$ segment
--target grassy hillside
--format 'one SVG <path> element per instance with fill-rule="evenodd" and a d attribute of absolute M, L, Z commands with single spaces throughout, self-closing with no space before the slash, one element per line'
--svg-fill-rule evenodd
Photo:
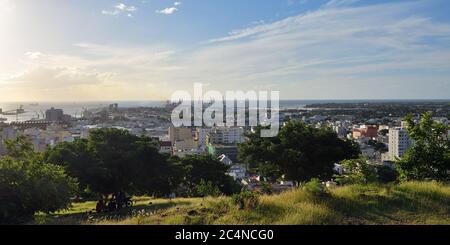
<path fill-rule="evenodd" d="M 153 224 L 303 224 L 307 225 L 346 224 L 450 224 L 450 186 L 431 182 L 412 182 L 398 185 L 374 185 L 364 186 L 356 185 L 336 188 L 330 191 L 329 195 L 318 197 L 303 190 L 296 190 L 273 196 L 260 196 L 260 203 L 257 208 L 249 210 L 239 210 L 237 206 L 232 203 L 231 198 L 227 197 L 201 199 L 201 198 L 167 200 L 144 197 L 135 198 L 136 205 L 132 208 L 115 213 L 103 214 L 89 213 L 95 206 L 95 202 L 75 203 L 71 209 L 60 213 L 50 215 L 42 214 L 36 215 L 35 224 L 120 224 L 124 225 Z"/>

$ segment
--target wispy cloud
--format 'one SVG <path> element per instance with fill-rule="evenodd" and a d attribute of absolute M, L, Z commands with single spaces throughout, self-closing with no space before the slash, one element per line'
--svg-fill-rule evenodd
<path fill-rule="evenodd" d="M 428 83 L 428 91 L 433 90 L 435 94 L 428 93 L 423 97 L 448 97 L 450 85 L 449 75 L 450 67 L 450 25 L 434 21 L 426 16 L 419 16 L 415 10 L 420 9 L 421 3 L 413 2 L 385 4 L 362 7 L 354 7 L 334 1 L 333 6 L 341 6 L 337 9 L 328 4 L 319 10 L 273 22 L 230 32 L 229 35 L 210 40 L 209 45 L 192 57 L 191 65 L 200 64 L 195 73 L 203 74 L 195 79 L 218 80 L 239 86 L 244 83 L 249 86 L 276 82 L 282 90 L 292 98 L 321 98 L 341 96 L 345 98 L 361 98 L 388 97 L 395 98 L 395 93 L 385 89 L 392 88 L 396 91 L 401 87 L 408 87 L 410 81 Z M 449 85 L 445 92 L 439 91 L 443 83 Z M 429 76 L 432 71 L 441 76 Z M 206 74 L 210 74 L 209 78 L 205 79 Z"/>
<path fill-rule="evenodd" d="M 132 17 L 134 12 L 138 11 L 137 7 L 131 5 L 127 5 L 123 3 L 117 3 L 112 9 L 108 10 L 102 10 L 101 14 L 108 15 L 116 16 L 118 15 L 125 14 L 129 17 Z"/>
<path fill-rule="evenodd" d="M 157 10 L 156 13 L 158 13 L 166 15 L 170 15 L 176 12 L 177 11 L 179 10 L 175 7 L 169 7 L 161 10 Z"/>
<path fill-rule="evenodd" d="M 255 22 L 251 27 L 232 31 L 228 34 L 202 43 L 190 49 L 182 50 L 169 46 L 164 48 L 102 45 L 88 42 L 76 44 L 78 51 L 71 54 L 50 54 L 35 51 L 26 53 L 23 62 L 27 64 L 27 71 L 14 76 L 13 82 L 0 88 L 7 94 L 13 94 L 16 87 L 16 94 L 25 94 L 25 87 L 40 87 L 41 97 L 57 95 L 63 97 L 74 96 L 74 98 L 95 99 L 98 95 L 125 98 L 168 98 L 175 89 L 191 89 L 194 82 L 210 83 L 214 90 L 242 90 L 269 88 L 280 90 L 283 98 L 311 99 L 342 98 L 449 98 L 450 90 L 450 25 L 420 14 L 421 0 L 364 6 L 348 4 L 325 5 L 317 10 L 271 22 Z M 66 92 L 68 83 L 74 92 Z M 144 89 L 150 87 L 158 89 Z"/>
<path fill-rule="evenodd" d="M 35 59 L 40 59 L 38 58 L 42 57 L 43 54 L 41 52 L 35 51 L 30 51 L 26 53 L 25 52 L 25 56 L 29 58 L 30 59 L 34 60 Z"/>
<path fill-rule="evenodd" d="M 339 7 L 353 4 L 359 2 L 359 0 L 331 0 L 325 4 L 325 7 Z"/>
<path fill-rule="evenodd" d="M 173 14 L 179 10 L 178 7 L 179 6 L 183 3 L 181 2 L 177 2 L 179 1 L 175 2 L 174 2 L 172 6 L 159 10 L 156 10 L 155 12 L 160 14 L 169 15 Z"/>

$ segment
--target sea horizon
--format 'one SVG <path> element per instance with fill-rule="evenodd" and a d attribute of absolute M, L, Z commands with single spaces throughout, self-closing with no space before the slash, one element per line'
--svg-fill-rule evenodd
<path fill-rule="evenodd" d="M 81 116 L 81 113 L 86 109 L 97 109 L 106 107 L 112 104 L 117 103 L 122 108 L 145 107 L 161 107 L 165 106 L 168 100 L 116 100 L 106 101 L 83 101 L 73 102 L 63 101 L 59 102 L 53 101 L 44 101 L 38 102 L 34 101 L 12 102 L 0 102 L 0 108 L 3 112 L 14 111 L 21 107 L 25 110 L 25 113 L 17 115 L 4 115 L 0 114 L 0 118 L 6 119 L 7 122 L 18 121 L 25 121 L 35 119 L 42 119 L 46 110 L 53 108 L 62 109 L 64 113 L 75 117 Z M 302 109 L 309 105 L 313 104 L 354 103 L 407 103 L 428 102 L 435 103 L 450 102 L 450 99 L 319 99 L 299 100 L 280 100 L 279 105 L 281 109 Z"/>

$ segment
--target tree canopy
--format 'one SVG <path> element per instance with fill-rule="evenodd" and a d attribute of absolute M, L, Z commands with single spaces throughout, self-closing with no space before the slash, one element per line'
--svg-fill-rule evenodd
<path fill-rule="evenodd" d="M 411 115 L 405 119 L 408 125 L 408 132 L 410 137 L 413 141 L 413 145 L 396 164 L 398 170 L 400 174 L 400 179 L 405 180 L 437 180 L 446 181 L 450 180 L 450 141 L 448 137 L 448 133 L 449 127 L 432 119 L 431 113 L 424 113 L 418 123 L 416 123 Z"/>
<path fill-rule="evenodd" d="M 226 165 L 209 155 L 195 155 L 193 156 L 188 156 L 180 160 L 181 165 L 183 169 L 183 174 L 184 178 L 182 184 L 188 189 L 188 195 L 193 196 L 203 195 L 205 193 L 200 193 L 198 189 L 202 189 L 205 184 L 212 188 L 217 187 L 223 194 L 232 194 L 240 189 L 232 178 L 226 174 L 229 168 Z"/>
<path fill-rule="evenodd" d="M 142 194 L 159 195 L 168 194 L 177 182 L 178 170 L 176 166 L 169 161 L 166 156 L 159 154 L 156 142 L 150 138 L 135 136 L 124 130 L 114 129 L 100 129 L 91 132 L 88 140 L 77 140 L 72 143 L 63 143 L 50 150 L 45 154 L 45 158 L 50 162 L 54 162 L 65 167 L 70 175 L 79 178 L 81 187 L 88 188 L 95 192 L 105 194 L 124 192 L 131 194 Z"/>
<path fill-rule="evenodd" d="M 247 135 L 249 141 L 239 146 L 239 157 L 246 163 L 253 167 L 265 166 L 263 169 L 268 169 L 274 179 L 283 175 L 287 179 L 299 182 L 308 181 L 313 178 L 328 179 L 332 178 L 333 172 L 334 164 L 346 159 L 354 159 L 359 157 L 360 151 L 358 145 L 352 141 L 339 139 L 334 131 L 328 128 L 315 128 L 298 121 L 289 121 L 280 131 L 279 136 L 271 138 L 264 138 L 260 137 L 260 127 L 253 132 Z"/>
<path fill-rule="evenodd" d="M 76 180 L 66 174 L 63 167 L 51 164 L 41 159 L 39 155 L 33 152 L 33 147 L 29 141 L 24 137 L 18 137 L 17 140 L 6 142 L 8 151 L 8 155 L 0 159 L 0 223 L 17 223 L 31 219 L 36 212 L 53 212 L 68 207 L 77 188 L 77 184 Z"/>

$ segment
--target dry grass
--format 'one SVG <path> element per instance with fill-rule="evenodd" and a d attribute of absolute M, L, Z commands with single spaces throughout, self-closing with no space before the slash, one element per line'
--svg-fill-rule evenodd
<path fill-rule="evenodd" d="M 229 197 L 178 199 L 169 200 L 144 197 L 135 198 L 136 205 L 132 208 L 115 213 L 105 214 L 88 213 L 96 204 L 92 202 L 74 204 L 72 209 L 52 215 L 37 214 L 35 224 L 83 224 L 106 225 L 122 225 L 195 224 L 225 224 L 229 225 L 240 224 L 270 224 L 317 225 L 340 224 L 450 224 L 450 186 L 432 182 L 410 182 L 397 185 L 355 185 L 342 187 L 330 190 L 330 195 L 318 197 L 303 190 L 291 191 L 278 195 L 260 197 L 260 203 L 257 208 L 250 210 L 239 210 Z"/>

